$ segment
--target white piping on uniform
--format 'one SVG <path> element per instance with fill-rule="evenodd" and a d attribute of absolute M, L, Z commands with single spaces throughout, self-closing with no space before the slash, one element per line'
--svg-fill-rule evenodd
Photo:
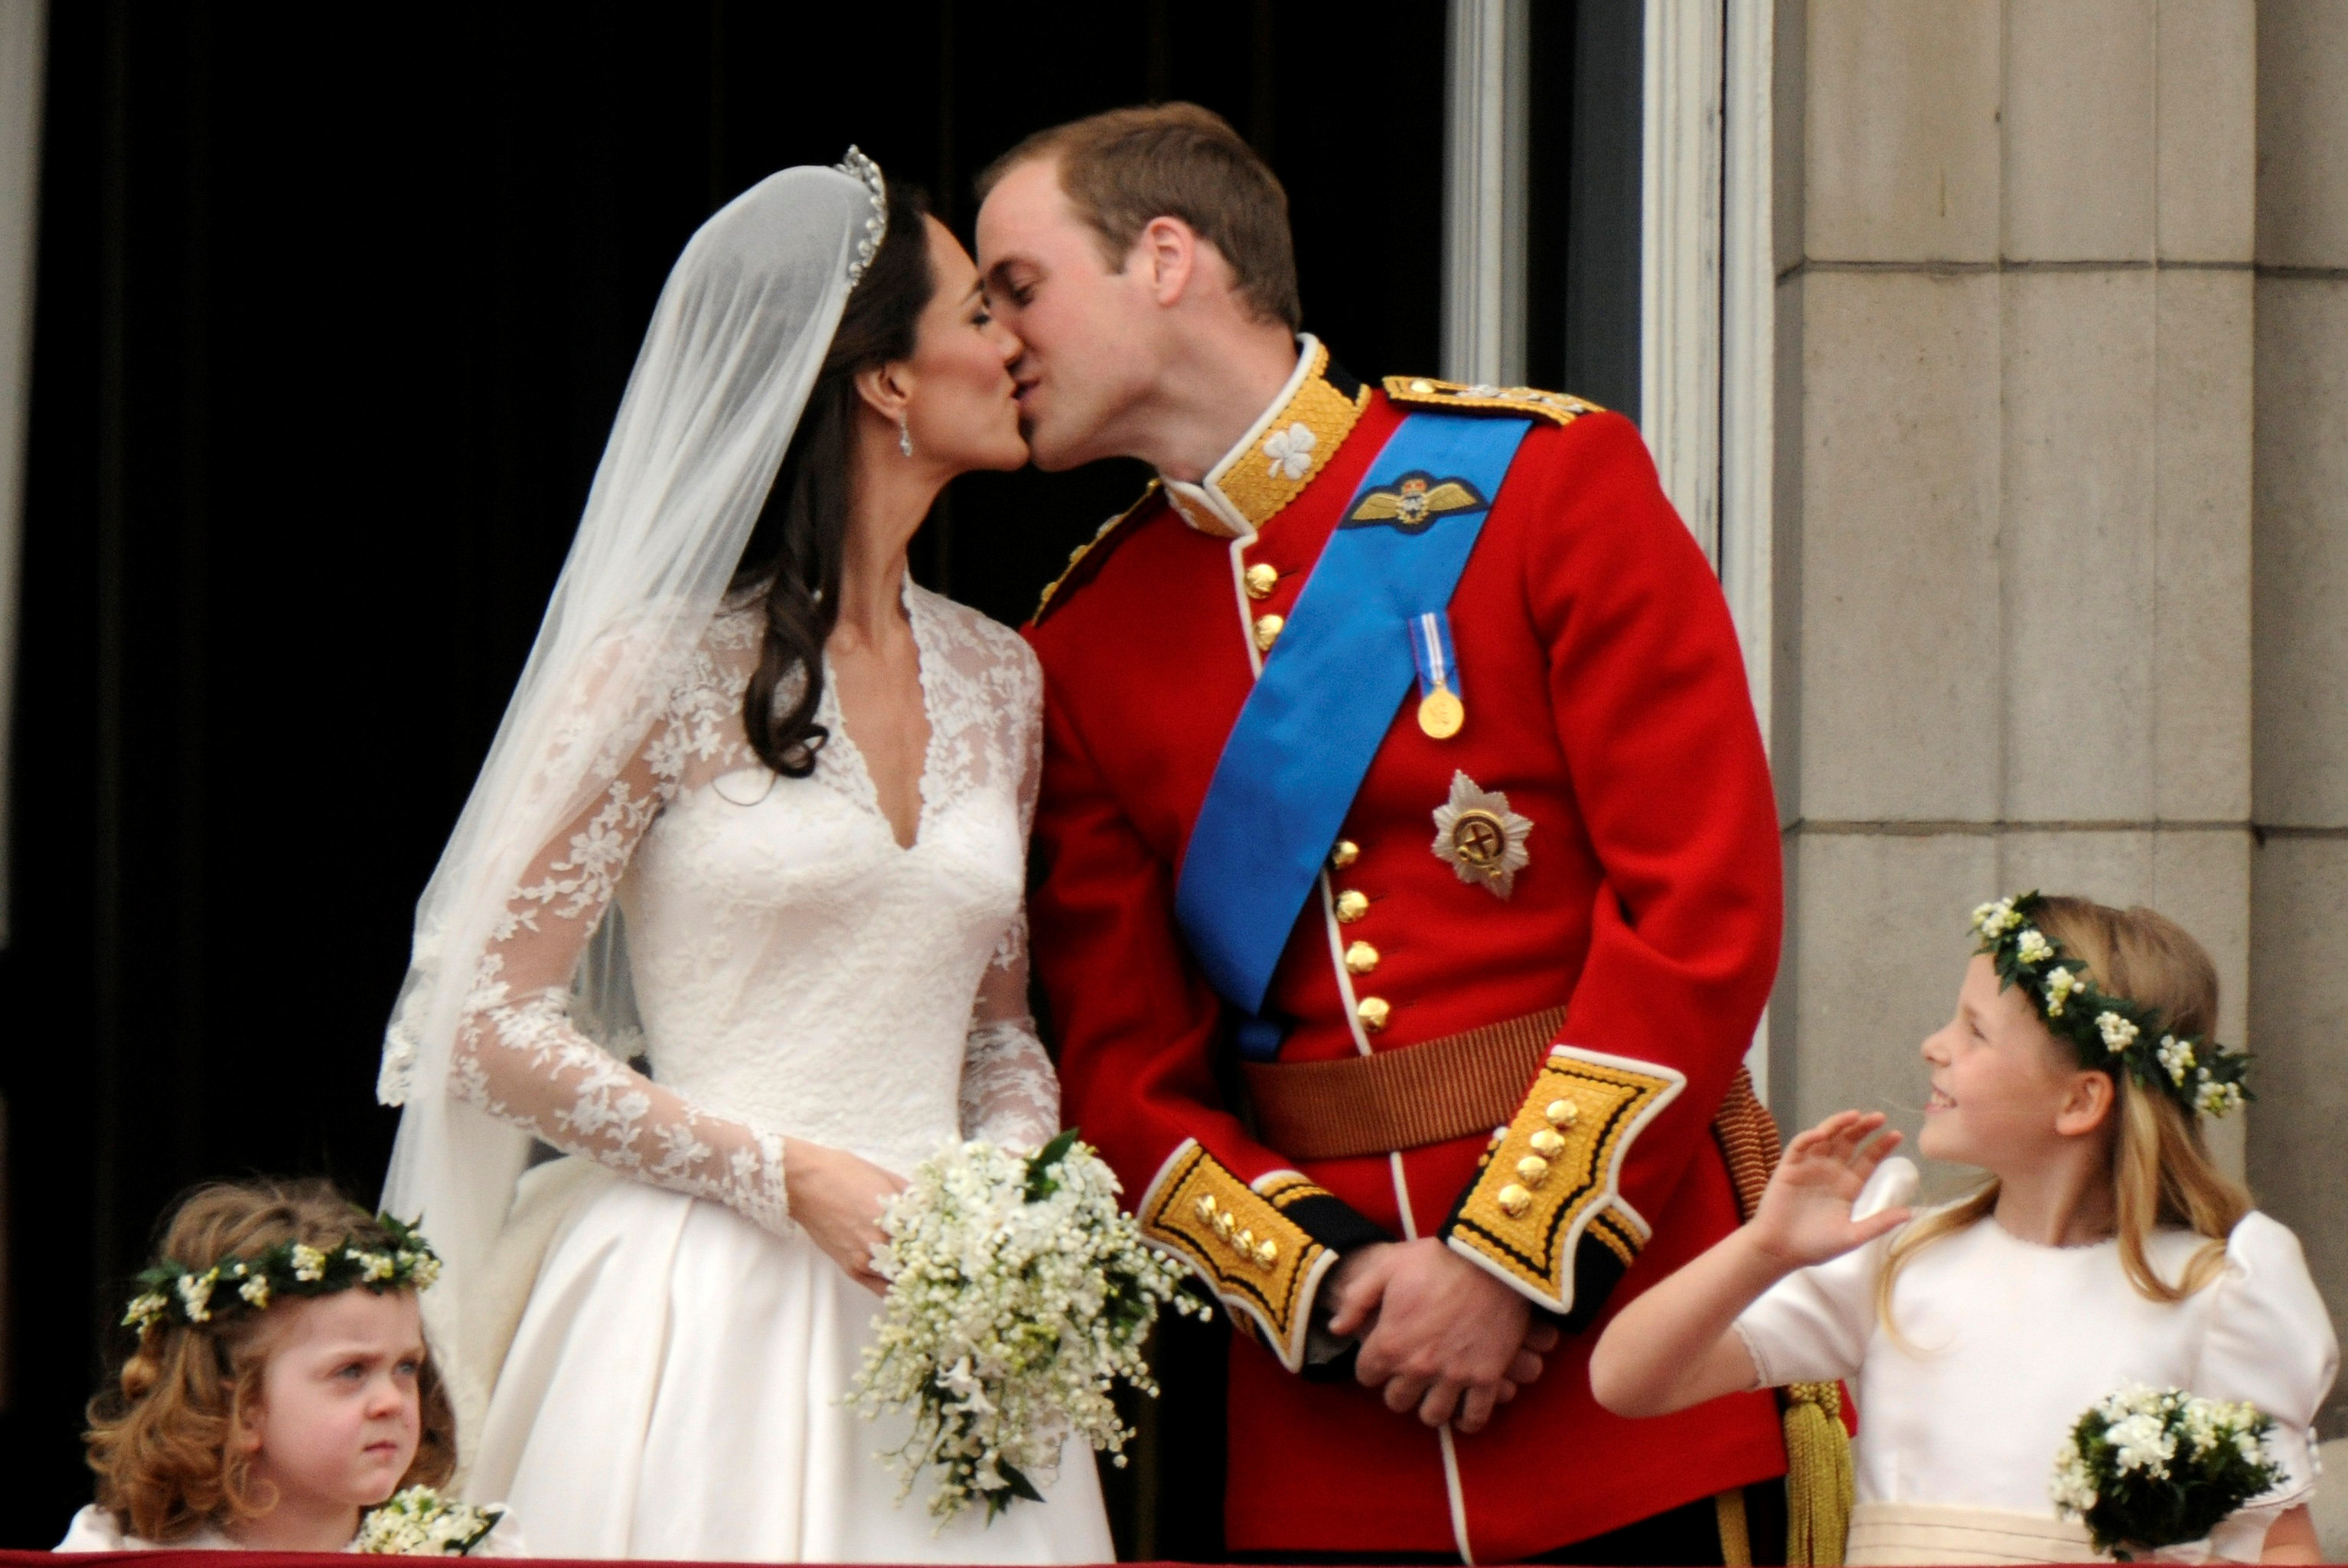
<path fill-rule="evenodd" d="M 1261 677 L 1263 665 L 1262 652 L 1257 646 L 1251 606 L 1252 603 L 1246 592 L 1244 551 L 1257 540 L 1258 536 L 1253 531 L 1249 531 L 1233 539 L 1229 549 L 1234 591 L 1243 646 L 1250 663 L 1251 679 Z"/>

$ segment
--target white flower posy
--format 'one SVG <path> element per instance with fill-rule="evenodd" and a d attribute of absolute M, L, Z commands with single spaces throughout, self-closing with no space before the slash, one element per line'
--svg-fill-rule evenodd
<path fill-rule="evenodd" d="M 2097 1014 L 2096 1024 L 2108 1051 L 2116 1054 L 2126 1051 L 2139 1037 L 2141 1032 L 2137 1025 L 2114 1011 L 2106 1010 Z"/>
<path fill-rule="evenodd" d="M 2272 1423 L 2254 1405 L 2202 1398 L 2178 1387 L 2157 1389 L 2132 1381 L 2085 1411 L 2057 1450 L 2048 1492 L 2059 1513 L 2086 1522 L 2097 1549 L 2127 1556 L 2135 1550 L 2161 1548 L 2198 1538 L 2226 1515 L 2283 1478 L 2263 1446 Z"/>
<path fill-rule="evenodd" d="M 433 1488 L 417 1485 L 398 1492 L 366 1514 L 352 1549 L 362 1553 L 419 1555 L 460 1555 L 468 1553 L 488 1535 L 503 1515 L 501 1511 L 444 1499 Z"/>
<path fill-rule="evenodd" d="M 978 1140 L 950 1146 L 920 1166 L 883 1218 L 886 1243 L 875 1251 L 876 1265 L 892 1283 L 849 1401 L 873 1416 L 889 1408 L 911 1410 L 914 1432 L 900 1449 L 879 1457 L 903 1474 L 907 1492 L 926 1465 L 943 1471 L 928 1506 L 941 1524 L 982 1501 L 990 1517 L 1056 1475 L 1065 1439 L 1072 1434 L 1117 1457 L 1130 1436 L 1109 1397 L 1117 1377 L 1155 1394 L 1140 1348 L 1159 1307 L 1169 1299 L 1188 1312 L 1193 1305 L 1176 1292 L 1183 1268 L 1145 1243 L 1134 1220 L 1118 1207 L 1117 1177 L 1084 1145 L 1058 1141 L 1034 1159 Z"/>

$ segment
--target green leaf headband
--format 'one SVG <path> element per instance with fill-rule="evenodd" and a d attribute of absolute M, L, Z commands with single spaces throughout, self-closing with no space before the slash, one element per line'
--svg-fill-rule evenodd
<path fill-rule="evenodd" d="M 2002 986 L 2017 985 L 2028 995 L 2051 1032 L 2072 1042 L 2085 1068 L 2124 1070 L 2142 1087 L 2166 1093 L 2191 1113 L 2220 1118 L 2243 1105 L 2249 1057 L 2200 1037 L 2161 1033 L 2159 1011 L 2104 992 L 2091 985 L 2085 965 L 2070 958 L 2032 922 L 2045 900 L 2035 890 L 1980 905 L 1972 913 L 1971 925 L 1981 940 L 1975 952 L 1992 957 Z"/>
<path fill-rule="evenodd" d="M 336 1248 L 323 1249 L 294 1242 L 281 1242 L 251 1257 L 226 1259 L 198 1274 L 167 1259 L 136 1276 L 141 1292 L 129 1302 L 122 1324 L 142 1331 L 163 1323 L 189 1326 L 211 1322 L 222 1315 L 263 1310 L 281 1296 L 323 1296 L 362 1286 L 375 1292 L 429 1288 L 440 1274 L 441 1260 L 416 1227 L 384 1212 L 376 1221 L 392 1243 L 389 1251 L 364 1248 L 350 1235 Z M 214 1296 L 223 1284 L 234 1288 L 218 1299 Z"/>

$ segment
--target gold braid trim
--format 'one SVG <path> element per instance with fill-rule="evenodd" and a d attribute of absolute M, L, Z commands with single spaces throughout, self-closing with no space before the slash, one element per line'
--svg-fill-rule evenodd
<path fill-rule="evenodd" d="M 1293 1171 L 1272 1171 L 1251 1189 L 1193 1140 L 1185 1140 L 1161 1169 L 1135 1211 L 1141 1231 L 1150 1242 L 1183 1259 L 1210 1287 L 1238 1320 L 1254 1324 L 1261 1336 L 1292 1372 L 1303 1367 L 1313 1294 L 1336 1256 L 1282 1212 L 1303 1198 L 1325 1194 L 1325 1191 Z"/>
<path fill-rule="evenodd" d="M 1123 523 L 1150 500 L 1160 490 L 1160 481 L 1153 477 L 1135 502 L 1103 523 L 1093 537 L 1073 550 L 1061 574 L 1044 589 L 1031 622 L 1040 620 L 1064 585 L 1076 575 L 1087 556 Z"/>
<path fill-rule="evenodd" d="M 1635 1139 L 1684 1087 L 1684 1076 L 1667 1067 L 1562 1045 L 1552 1046 L 1510 1125 L 1495 1140 L 1447 1231 L 1447 1245 L 1550 1311 L 1570 1315 L 1573 1307 L 1575 1254 L 1586 1233 L 1628 1263 L 1646 1241 L 1646 1226 L 1620 1200 L 1620 1170 Z"/>

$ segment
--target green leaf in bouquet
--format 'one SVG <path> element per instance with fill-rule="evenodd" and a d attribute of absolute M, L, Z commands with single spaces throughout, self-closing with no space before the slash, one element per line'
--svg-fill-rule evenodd
<path fill-rule="evenodd" d="M 1010 1505 L 1013 1501 L 1022 1499 L 1041 1503 L 1045 1499 L 1021 1470 L 1006 1461 L 998 1461 L 996 1469 L 1006 1483 L 1004 1491 L 988 1493 L 988 1513 L 989 1522 Z"/>
<path fill-rule="evenodd" d="M 1070 1128 L 1058 1134 L 1029 1161 L 1025 1199 L 1030 1202 L 1041 1202 L 1058 1191 L 1059 1184 L 1057 1173 L 1061 1162 L 1078 1140 L 1078 1129 Z"/>

